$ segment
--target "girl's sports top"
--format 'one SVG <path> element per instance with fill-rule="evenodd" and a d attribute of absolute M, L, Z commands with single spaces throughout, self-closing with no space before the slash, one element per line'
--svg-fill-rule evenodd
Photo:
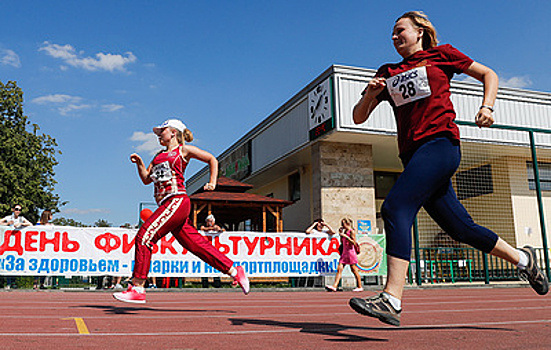
<path fill-rule="evenodd" d="M 151 180 L 154 182 L 154 196 L 157 203 L 160 204 L 169 197 L 180 194 L 186 194 L 184 173 L 188 163 L 183 157 L 181 153 L 181 146 L 169 152 L 166 151 L 158 153 L 152 161 L 152 167 L 150 175 Z"/>

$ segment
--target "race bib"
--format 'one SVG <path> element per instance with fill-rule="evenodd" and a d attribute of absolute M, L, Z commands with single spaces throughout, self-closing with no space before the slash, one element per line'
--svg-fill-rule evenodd
<path fill-rule="evenodd" d="M 431 95 L 431 91 L 427 75 L 426 66 L 418 67 L 389 78 L 386 81 L 387 88 L 393 101 L 396 106 L 401 106 L 405 104 L 425 98 Z"/>
<path fill-rule="evenodd" d="M 152 168 L 150 178 L 155 182 L 162 182 L 171 180 L 172 176 L 172 172 L 168 161 L 166 161 L 156 165 Z"/>

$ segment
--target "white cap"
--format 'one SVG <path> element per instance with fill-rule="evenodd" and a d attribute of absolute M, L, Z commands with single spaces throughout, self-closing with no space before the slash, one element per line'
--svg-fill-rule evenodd
<path fill-rule="evenodd" d="M 215 221 L 215 219 L 214 215 L 210 214 L 209 214 L 206 219 L 207 220 L 211 220 Z"/>
<path fill-rule="evenodd" d="M 171 127 L 180 131 L 183 133 L 186 128 L 185 124 L 179 120 L 175 119 L 169 119 L 164 122 L 160 125 L 156 127 L 153 128 L 153 132 L 158 135 L 162 132 L 163 129 L 167 127 Z"/>

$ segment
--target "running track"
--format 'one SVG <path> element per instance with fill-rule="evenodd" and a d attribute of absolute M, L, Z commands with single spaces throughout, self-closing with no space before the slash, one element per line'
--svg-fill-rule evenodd
<path fill-rule="evenodd" d="M 140 305 L 124 304 L 114 300 L 109 292 L 42 292 L 20 291 L 0 292 L 0 349 L 263 349 L 416 349 L 551 349 L 551 296 L 541 297 L 528 288 L 455 288 L 450 289 L 408 289 L 405 293 L 402 327 L 398 328 L 385 325 L 376 320 L 355 314 L 347 305 L 348 299 L 359 294 L 348 292 L 331 293 L 321 292 L 254 292 L 246 297 L 237 291 L 215 292 L 148 292 L 148 303 Z M 363 292 L 362 296 L 371 296 L 374 292 Z"/>

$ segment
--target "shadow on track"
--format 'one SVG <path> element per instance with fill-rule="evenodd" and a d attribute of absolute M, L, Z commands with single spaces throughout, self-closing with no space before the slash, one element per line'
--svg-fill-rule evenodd
<path fill-rule="evenodd" d="M 355 330 L 366 331 L 376 331 L 399 332 L 426 330 L 436 330 L 434 331 L 449 330 L 504 331 L 508 332 L 516 330 L 505 328 L 470 326 L 432 326 L 390 327 L 373 327 L 351 326 L 334 323 L 304 322 L 294 322 L 258 319 L 229 318 L 232 325 L 240 326 L 245 324 L 258 325 L 295 329 L 299 329 L 301 333 L 322 334 L 333 338 L 324 340 L 334 342 L 388 342 L 388 339 L 366 337 L 352 334 L 347 334 L 342 332 Z"/>
<path fill-rule="evenodd" d="M 125 306 L 105 305 L 87 305 L 75 306 L 71 308 L 83 308 L 96 309 L 103 310 L 106 314 L 129 315 L 133 315 L 140 314 L 143 312 L 166 313 L 222 313 L 235 314 L 237 311 L 229 310 L 214 310 L 180 309 L 165 309 L 155 308 L 140 306 L 127 306 L 124 304 L 120 304 Z"/>

